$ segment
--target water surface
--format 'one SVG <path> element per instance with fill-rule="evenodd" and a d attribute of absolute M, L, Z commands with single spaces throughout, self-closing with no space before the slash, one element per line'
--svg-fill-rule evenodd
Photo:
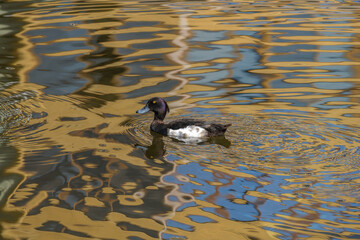
<path fill-rule="evenodd" d="M 360 147 L 359 23 L 360 4 L 356 1 L 183 1 L 116 1 L 102 0 L 80 1 L 8 1 L 0 4 L 0 123 L 0 222 L 2 239 L 274 239 L 360 239 Z M 149 132 L 152 115 L 136 115 L 135 111 L 141 108 L 148 99 L 155 96 L 164 97 L 172 110 L 166 120 L 189 117 L 233 124 L 225 136 L 198 143 L 186 143 Z"/>

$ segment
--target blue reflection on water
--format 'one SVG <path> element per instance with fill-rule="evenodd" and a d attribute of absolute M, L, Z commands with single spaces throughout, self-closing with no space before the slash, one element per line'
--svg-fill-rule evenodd
<path fill-rule="evenodd" d="M 190 178 L 190 181 L 186 182 L 182 182 L 172 177 L 167 176 L 163 179 L 167 182 L 175 183 L 181 187 L 181 192 L 189 194 L 192 194 L 198 190 L 204 193 L 197 197 L 197 199 L 208 202 L 212 202 L 218 207 L 203 207 L 202 210 L 224 217 L 221 212 L 218 211 L 219 207 L 223 207 L 226 214 L 226 218 L 239 221 L 253 221 L 257 219 L 260 214 L 254 205 L 248 203 L 244 204 L 239 204 L 233 201 L 235 200 L 244 198 L 247 191 L 256 189 L 260 186 L 256 181 L 237 177 L 218 172 L 209 172 L 207 167 L 195 162 L 192 162 L 185 165 L 179 165 L 177 168 L 177 172 Z M 221 185 L 212 185 L 213 182 L 222 183 Z M 195 181 L 198 184 L 194 184 Z M 190 176 L 196 176 L 194 177 L 189 177 Z"/>
<path fill-rule="evenodd" d="M 188 219 L 189 218 L 193 221 L 199 223 L 209 223 L 216 222 L 216 221 L 208 217 L 199 215 L 187 215 Z"/>

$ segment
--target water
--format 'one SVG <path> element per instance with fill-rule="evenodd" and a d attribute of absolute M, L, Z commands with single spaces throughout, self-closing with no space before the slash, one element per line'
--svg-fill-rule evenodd
<path fill-rule="evenodd" d="M 9 1 L 0 5 L 0 209 L 1 238 L 6 239 L 304 239 L 359 239 L 360 178 L 359 29 L 360 4 L 356 1 L 274 1 L 110 1 L 106 0 L 76 1 Z M 198 143 L 186 143 L 149 132 L 152 114 L 138 115 L 134 112 L 153 96 L 165 97 L 171 109 L 167 120 L 189 117 L 233 124 L 225 136 Z"/>

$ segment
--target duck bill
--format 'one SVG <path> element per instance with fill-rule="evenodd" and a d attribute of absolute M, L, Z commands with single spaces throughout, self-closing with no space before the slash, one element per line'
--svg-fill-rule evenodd
<path fill-rule="evenodd" d="M 147 105 L 141 109 L 137 110 L 136 113 L 138 113 L 142 114 L 147 112 L 151 110 L 149 109 L 148 105 Z"/>

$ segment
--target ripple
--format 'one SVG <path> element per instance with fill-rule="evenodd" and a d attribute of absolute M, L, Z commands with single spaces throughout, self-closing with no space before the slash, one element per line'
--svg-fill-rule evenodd
<path fill-rule="evenodd" d="M 197 144 L 187 144 L 167 137 L 163 137 L 168 153 L 192 161 L 199 161 L 225 163 L 242 163 L 260 166 L 268 171 L 281 172 L 288 172 L 290 167 L 309 165 L 322 165 L 335 168 L 340 166 L 348 168 L 359 167 L 360 159 L 359 155 L 360 149 L 360 128 L 338 124 L 334 119 L 320 118 L 294 115 L 288 116 L 278 114 L 260 115 L 239 115 L 217 116 L 209 114 L 194 115 L 194 118 L 205 120 L 212 119 L 223 122 L 232 123 L 224 138 L 230 142 L 229 147 L 216 141 L 210 141 Z M 149 129 L 152 117 L 142 116 L 134 120 L 127 122 L 128 132 L 136 142 L 143 144 L 151 144 L 153 137 Z M 168 121 L 173 120 L 169 117 Z"/>
<path fill-rule="evenodd" d="M 130 136 L 137 143 L 151 143 L 152 139 L 152 136 L 150 132 L 150 128 L 151 120 L 147 118 L 142 115 L 138 118 L 131 118 L 119 124 L 123 127 L 124 127 L 124 133 Z"/>
<path fill-rule="evenodd" d="M 202 216 L 213 219 L 215 215 L 218 222 L 225 221 L 221 218 L 246 222 L 260 219 L 275 232 L 294 232 L 302 231 L 304 235 L 312 235 L 316 234 L 331 235 L 333 232 L 321 231 L 311 228 L 303 228 L 298 226 L 299 221 L 321 226 L 325 229 L 332 228 L 343 230 L 341 215 L 353 217 L 353 213 L 347 210 L 347 204 L 355 206 L 359 197 L 358 184 L 360 168 L 359 127 L 340 124 L 337 120 L 307 114 L 301 115 L 269 114 L 234 114 L 225 116 L 214 113 L 191 114 L 194 118 L 233 123 L 226 134 L 226 139 L 232 144 L 228 147 L 212 141 L 196 144 L 189 144 L 166 137 L 152 136 L 148 128 L 152 118 L 147 115 L 128 122 L 128 132 L 137 142 L 150 145 L 152 150 L 161 149 L 164 157 L 169 161 L 175 163 L 177 171 L 182 177 L 165 176 L 163 181 L 178 184 L 182 193 L 188 193 L 195 198 Z M 196 227 L 199 225 L 184 220 L 180 222 Z M 223 215 L 215 209 L 221 208 L 229 210 Z M 309 213 L 320 216 L 315 219 L 305 217 Z M 208 201 L 213 201 L 216 207 L 208 207 Z M 159 148 L 153 146 L 157 144 L 165 145 Z M 328 215 L 333 216 L 332 220 L 328 219 Z M 179 118 L 188 116 L 180 114 Z M 178 209 L 177 214 L 183 212 Z M 192 208 L 189 212 L 194 213 Z"/>
<path fill-rule="evenodd" d="M 34 97 L 35 93 L 31 91 L 25 91 L 17 93 L 13 93 L 9 95 L 2 95 L 0 102 L 0 135 L 11 129 L 22 126 L 26 125 L 30 118 L 30 114 L 25 106 L 23 106 L 19 103 L 21 102 Z"/>

